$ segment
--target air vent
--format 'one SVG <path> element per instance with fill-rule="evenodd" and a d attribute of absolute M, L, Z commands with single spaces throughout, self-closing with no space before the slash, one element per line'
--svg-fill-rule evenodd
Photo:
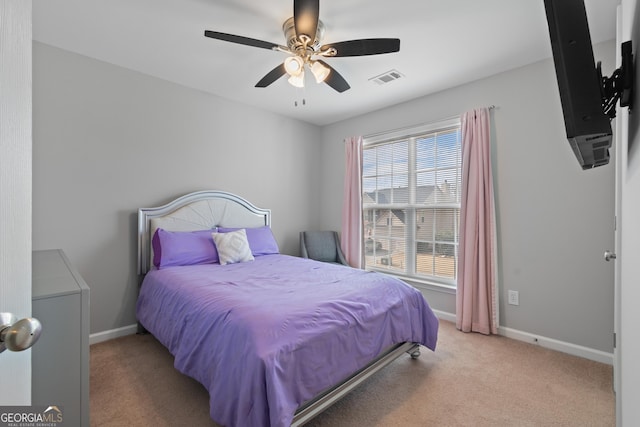
<path fill-rule="evenodd" d="M 397 71 L 398 70 L 393 69 L 382 74 L 371 78 L 368 80 L 376 83 L 380 85 L 388 83 L 404 77 L 404 75 Z"/>

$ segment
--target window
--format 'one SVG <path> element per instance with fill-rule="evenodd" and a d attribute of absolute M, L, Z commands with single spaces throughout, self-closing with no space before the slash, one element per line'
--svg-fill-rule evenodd
<path fill-rule="evenodd" d="M 455 286 L 458 254 L 458 233 L 460 209 L 461 169 L 461 139 L 459 118 L 417 128 L 394 132 L 365 139 L 363 154 L 363 213 L 365 240 L 365 269 L 376 269 L 422 281 L 451 286 Z"/>

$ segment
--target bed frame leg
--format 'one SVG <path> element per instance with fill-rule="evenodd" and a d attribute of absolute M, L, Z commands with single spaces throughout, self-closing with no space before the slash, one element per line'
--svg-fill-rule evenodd
<path fill-rule="evenodd" d="M 144 335 L 148 334 L 148 331 L 144 328 L 140 322 L 138 322 L 137 325 L 137 330 L 136 334 L 140 335 Z"/>
<path fill-rule="evenodd" d="M 415 360 L 416 359 L 420 357 L 420 347 L 416 345 L 416 346 L 407 351 L 407 353 L 409 353 L 411 358 Z"/>

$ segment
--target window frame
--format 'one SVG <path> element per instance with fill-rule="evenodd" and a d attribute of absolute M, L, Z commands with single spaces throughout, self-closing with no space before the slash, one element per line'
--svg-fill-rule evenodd
<path fill-rule="evenodd" d="M 410 218 L 405 226 L 405 246 L 408 251 L 406 258 L 407 265 L 403 272 L 375 266 L 364 264 L 366 270 L 378 271 L 399 277 L 408 281 L 433 286 L 437 288 L 453 291 L 457 288 L 457 271 L 454 279 L 438 276 L 417 275 L 415 261 L 417 250 L 417 242 L 422 240 L 416 235 L 408 236 L 406 230 L 414 230 L 417 222 L 421 220 L 417 216 L 421 209 L 430 209 L 415 203 L 415 193 L 418 186 L 416 178 L 417 168 L 415 163 L 416 155 L 416 147 L 415 140 L 431 133 L 444 132 L 455 128 L 461 133 L 461 117 L 458 116 L 430 123 L 376 134 L 363 137 L 363 150 L 403 141 L 408 141 L 409 161 L 414 162 L 407 172 L 410 184 L 408 185 L 409 199 L 406 203 L 368 204 L 362 203 L 363 219 L 365 218 L 365 212 L 369 212 L 373 217 L 373 211 L 400 209 L 408 213 L 405 217 Z M 437 208 L 451 208 L 458 209 L 458 222 L 454 224 L 455 229 L 454 234 L 457 238 L 455 242 L 455 268 L 457 268 L 459 243 L 459 224 L 460 202 L 452 204 L 438 204 Z M 457 173 L 461 175 L 461 134 L 460 137 L 460 150 L 458 156 L 459 161 Z M 365 179 L 365 172 L 363 168 L 361 179 Z M 367 246 L 363 243 L 363 249 Z"/>

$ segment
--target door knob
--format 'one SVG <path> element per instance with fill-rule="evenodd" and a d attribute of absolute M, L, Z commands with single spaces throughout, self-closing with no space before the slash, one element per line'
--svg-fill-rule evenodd
<path fill-rule="evenodd" d="M 42 330 L 42 325 L 36 318 L 26 318 L 18 320 L 16 316 L 11 313 L 0 313 L 0 353 L 7 349 L 11 351 L 22 351 L 28 349 L 38 340 Z"/>
<path fill-rule="evenodd" d="M 611 252 L 611 251 L 608 250 L 604 252 L 604 257 L 605 261 L 609 261 L 613 259 L 616 259 L 616 254 Z"/>

